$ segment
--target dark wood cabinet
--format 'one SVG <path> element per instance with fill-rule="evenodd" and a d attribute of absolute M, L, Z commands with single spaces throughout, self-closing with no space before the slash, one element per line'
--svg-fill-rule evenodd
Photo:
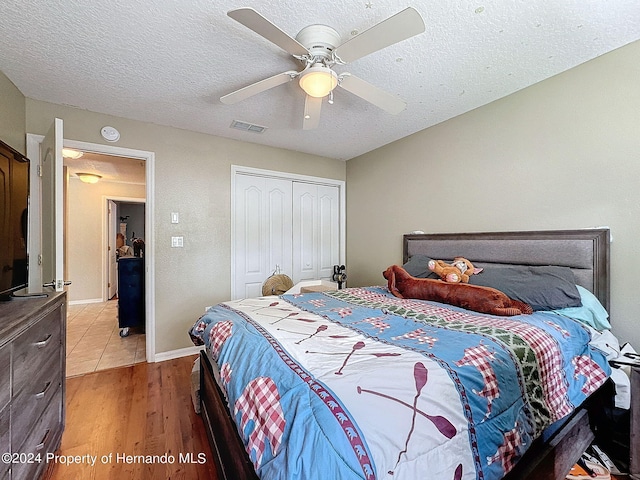
<path fill-rule="evenodd" d="M 46 455 L 56 451 L 60 444 L 65 422 L 65 403 L 66 293 L 52 293 L 46 298 L 31 297 L 14 299 L 0 303 L 0 446 L 1 454 L 12 454 L 12 462 L 1 462 L 0 480 L 10 479 L 15 480 L 40 478 L 47 466 Z"/>
<path fill-rule="evenodd" d="M 118 261 L 118 319 L 122 337 L 128 335 L 128 331 L 129 327 L 144 327 L 145 323 L 145 274 L 144 259 L 140 257 L 121 257 Z"/>
<path fill-rule="evenodd" d="M 29 184 L 29 161 L 23 155 L 0 140 L 0 297 L 6 297 L 7 293 L 25 286 L 27 279 L 27 215 Z"/>

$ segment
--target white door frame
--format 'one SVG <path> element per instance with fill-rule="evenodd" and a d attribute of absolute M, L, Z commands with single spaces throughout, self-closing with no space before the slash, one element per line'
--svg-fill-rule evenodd
<path fill-rule="evenodd" d="M 234 219 L 235 215 L 236 176 L 240 174 L 285 179 L 323 185 L 337 186 L 339 189 L 339 246 L 340 252 L 339 256 L 341 265 L 346 263 L 346 185 L 345 181 L 320 177 L 310 176 L 279 171 L 275 171 L 243 166 L 231 165 L 231 290 L 232 298 L 237 298 L 238 292 L 236 292 L 236 276 L 235 225 Z"/>
<path fill-rule="evenodd" d="M 145 161 L 146 182 L 145 221 L 145 304 L 146 316 L 145 320 L 146 358 L 147 362 L 155 362 L 155 241 L 154 216 L 155 166 L 155 152 L 138 150 L 110 145 L 98 144 L 68 139 L 64 138 L 64 147 L 90 152 L 115 156 L 126 157 Z M 40 143 L 45 136 L 27 133 L 27 158 L 39 158 Z M 39 181 L 37 169 L 32 168 L 30 176 L 30 205 L 39 205 L 40 199 Z M 29 222 L 30 232 L 39 231 L 40 213 L 37 209 L 31 208 Z M 41 252 L 40 235 L 29 235 L 29 252 Z M 37 268 L 37 258 L 30 257 L 30 273 L 38 268 L 31 269 L 32 263 Z M 103 248 L 103 266 L 107 256 Z M 107 219 L 103 219 L 104 226 Z"/>
<path fill-rule="evenodd" d="M 116 226 L 117 216 L 117 204 L 112 200 L 106 197 L 107 237 L 107 257 L 108 259 L 106 263 L 107 266 L 106 279 L 107 286 L 106 291 L 106 296 L 103 296 L 104 301 L 112 299 L 117 293 L 117 263 L 116 240 L 116 236 L 117 230 Z"/>

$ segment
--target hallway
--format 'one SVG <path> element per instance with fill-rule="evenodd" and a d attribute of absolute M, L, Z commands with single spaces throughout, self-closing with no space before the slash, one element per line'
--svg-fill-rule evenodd
<path fill-rule="evenodd" d="M 136 329 L 131 329 L 128 337 L 120 338 L 117 317 L 117 299 L 106 302 L 85 304 L 68 305 L 67 314 L 67 335 L 66 376 L 71 377 L 122 366 L 129 366 L 146 360 L 145 334 Z"/>

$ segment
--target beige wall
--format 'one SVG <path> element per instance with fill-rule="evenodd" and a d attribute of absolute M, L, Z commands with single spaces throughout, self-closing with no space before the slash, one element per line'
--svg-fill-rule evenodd
<path fill-rule="evenodd" d="M 66 236 L 67 253 L 66 264 L 68 268 L 66 278 L 71 279 L 73 283 L 68 287 L 68 300 L 75 301 L 102 299 L 103 289 L 103 237 L 106 233 L 106 197 L 123 197 L 145 199 L 145 186 L 103 181 L 93 184 L 82 183 L 78 178 L 71 178 L 68 184 L 67 195 L 67 217 Z"/>
<path fill-rule="evenodd" d="M 0 73 L 0 139 L 4 142 L 22 153 L 26 153 L 25 120 L 25 97 L 1 71 Z"/>
<path fill-rule="evenodd" d="M 64 139 L 105 144 L 100 135 L 101 126 L 110 125 L 120 130 L 121 138 L 116 146 L 155 152 L 155 194 L 153 200 L 155 207 L 155 232 L 146 232 L 147 242 L 155 243 L 155 288 L 156 354 L 190 346 L 187 329 L 203 311 L 204 307 L 230 298 L 230 193 L 232 164 L 344 180 L 346 175 L 345 162 L 237 141 L 95 113 L 84 110 L 34 100 L 26 98 L 26 127 L 28 133 L 45 134 L 55 117 L 64 119 Z M 184 235 L 184 249 L 170 248 L 171 235 Z M 180 212 L 180 223 L 176 225 L 170 222 L 170 212 Z"/>
<path fill-rule="evenodd" d="M 633 275 L 640 270 L 639 242 L 640 228 L 640 42 L 636 42 L 515 94 L 347 162 L 347 268 L 350 286 L 384 283 L 381 271 L 391 263 L 401 263 L 401 235 L 415 229 L 430 232 L 496 231 L 575 228 L 609 226 L 614 237 L 611 247 L 612 303 L 611 314 L 615 335 L 640 349 L 640 330 L 638 326 L 638 283 Z"/>

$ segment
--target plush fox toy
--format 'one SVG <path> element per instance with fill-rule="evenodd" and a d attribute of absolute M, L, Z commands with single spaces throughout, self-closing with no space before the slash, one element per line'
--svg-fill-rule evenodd
<path fill-rule="evenodd" d="M 448 264 L 441 260 L 430 260 L 428 264 L 429 269 L 438 275 L 443 280 L 450 283 L 469 283 L 469 275 L 478 274 L 484 269 L 480 268 L 475 268 L 469 260 L 463 257 L 455 257 L 452 264 Z"/>

